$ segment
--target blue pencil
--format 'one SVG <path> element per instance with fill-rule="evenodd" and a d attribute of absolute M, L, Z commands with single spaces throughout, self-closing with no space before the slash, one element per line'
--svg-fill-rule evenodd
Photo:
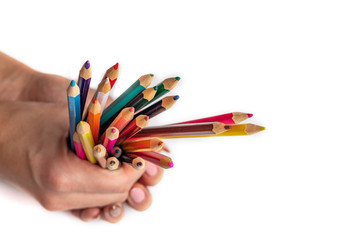
<path fill-rule="evenodd" d="M 81 116 L 80 97 L 80 90 L 78 86 L 75 82 L 76 81 L 72 80 L 67 90 L 68 107 L 69 115 L 70 138 L 70 142 L 71 148 L 74 152 L 75 149 L 73 140 L 73 136 L 76 130 L 76 127 L 81 120 Z"/>
<path fill-rule="evenodd" d="M 91 76 L 92 72 L 91 71 L 90 62 L 88 61 L 86 61 L 81 69 L 79 74 L 78 85 L 80 89 L 80 95 L 81 101 L 80 99 L 81 111 L 81 117 L 83 114 L 85 105 L 91 80 Z"/>

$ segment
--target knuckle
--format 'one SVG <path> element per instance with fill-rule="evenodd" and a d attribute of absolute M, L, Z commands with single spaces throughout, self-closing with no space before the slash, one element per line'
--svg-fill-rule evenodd
<path fill-rule="evenodd" d="M 68 190 L 69 188 L 69 179 L 65 176 L 67 175 L 62 174 L 57 171 L 50 170 L 43 174 L 41 178 L 41 182 L 44 187 L 49 190 L 57 192 L 64 192 Z"/>
<path fill-rule="evenodd" d="M 61 209 L 58 203 L 56 198 L 50 194 L 42 194 L 38 199 L 42 207 L 49 211 L 57 211 L 61 210 Z"/>

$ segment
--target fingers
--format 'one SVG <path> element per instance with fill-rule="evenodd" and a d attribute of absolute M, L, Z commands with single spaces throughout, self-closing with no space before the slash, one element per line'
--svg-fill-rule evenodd
<path fill-rule="evenodd" d="M 139 182 L 146 186 L 153 186 L 160 182 L 161 178 L 162 180 L 163 173 L 163 169 L 160 167 L 150 162 L 146 161 L 145 167 L 145 171 L 141 178 L 140 177 Z"/>
<path fill-rule="evenodd" d="M 129 198 L 128 196 L 127 202 L 129 205 L 130 206 L 136 210 L 141 211 L 143 211 L 150 207 L 150 206 L 152 202 L 152 198 L 150 193 L 148 189 L 143 185 L 139 183 L 136 183 L 132 188 L 129 193 Z"/>
<path fill-rule="evenodd" d="M 126 193 L 134 183 L 141 177 L 145 170 L 143 169 L 138 170 L 127 164 L 123 164 L 118 170 L 111 171 L 107 169 L 103 169 L 96 165 L 91 164 L 88 162 L 77 158 L 73 153 L 69 151 L 70 158 L 64 160 L 65 169 L 61 170 L 66 173 L 63 183 L 59 183 L 58 185 L 66 185 L 63 190 L 67 192 L 101 193 Z M 58 177 L 61 178 L 60 173 Z M 57 181 L 62 181 L 58 179 Z"/>
<path fill-rule="evenodd" d="M 102 210 L 101 215 L 101 219 L 107 221 L 111 223 L 115 223 L 120 221 L 123 218 L 124 214 L 124 208 L 122 204 L 121 203 L 117 203 L 115 204 L 109 205 L 104 207 Z"/>
<path fill-rule="evenodd" d="M 93 220 L 99 217 L 101 212 L 101 209 L 97 207 L 92 207 L 94 208 L 79 209 L 75 210 L 71 210 L 71 213 L 75 216 L 79 218 L 83 221 L 88 222 Z"/>

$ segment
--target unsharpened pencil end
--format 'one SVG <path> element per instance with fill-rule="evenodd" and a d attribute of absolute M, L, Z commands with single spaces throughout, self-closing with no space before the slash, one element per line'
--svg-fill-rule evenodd
<path fill-rule="evenodd" d="M 88 59 L 85 63 L 85 68 L 88 69 L 90 68 L 90 63 Z"/>
<path fill-rule="evenodd" d="M 247 114 L 249 119 L 250 118 L 254 115 L 252 114 Z"/>
<path fill-rule="evenodd" d="M 75 82 L 74 80 L 71 80 L 71 85 L 70 83 L 71 87 L 74 87 L 76 83 Z"/>

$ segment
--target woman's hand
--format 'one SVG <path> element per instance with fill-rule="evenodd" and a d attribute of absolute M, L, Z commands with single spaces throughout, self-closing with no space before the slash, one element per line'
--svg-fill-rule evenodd
<path fill-rule="evenodd" d="M 102 219 L 113 223 L 118 221 L 122 218 L 124 211 L 121 203 L 125 201 L 133 208 L 141 211 L 147 209 L 151 203 L 151 195 L 147 187 L 157 184 L 162 178 L 163 170 L 157 166 L 147 162 L 145 171 L 136 171 L 125 164 L 124 169 L 118 171 L 134 173 L 139 180 L 129 189 L 125 186 L 120 190 L 130 190 L 122 192 L 121 199 L 117 188 L 117 201 L 112 201 L 106 204 L 99 201 L 97 206 L 92 202 L 82 202 L 83 197 L 77 198 L 72 204 L 64 202 L 57 204 L 59 191 L 44 191 L 44 189 L 52 189 L 67 188 L 68 184 L 72 187 L 88 183 L 81 183 L 84 179 L 75 177 L 79 167 L 84 168 L 81 172 L 89 168 L 102 174 L 115 175 L 110 172 L 99 168 L 79 159 L 67 148 L 65 140 L 68 134 L 68 124 L 66 102 L 66 90 L 70 81 L 60 76 L 41 73 L 36 71 L 0 52 L 0 86 L 1 92 L 0 101 L 1 107 L 15 114 L 10 118 L 1 120 L 12 126 L 17 124 L 26 117 L 39 119 L 38 123 L 34 120 L 31 124 L 37 123 L 36 128 L 39 132 L 30 134 L 26 131 L 27 140 L 29 144 L 33 141 L 41 145 L 36 139 L 48 133 L 49 121 L 45 125 L 40 126 L 44 119 L 51 121 L 51 116 L 63 117 L 60 123 L 59 118 L 53 119 L 52 129 L 58 136 L 57 142 L 43 140 L 43 144 L 54 143 L 51 149 L 44 145 L 44 150 L 40 148 L 38 154 L 45 154 L 52 155 L 51 159 L 62 159 L 62 171 L 58 170 L 54 173 L 53 167 L 43 167 L 44 159 L 35 161 L 32 172 L 20 173 L 26 169 L 13 167 L 22 165 L 16 160 L 19 159 L 10 153 L 16 153 L 16 144 L 4 142 L 0 145 L 0 154 L 12 159 L 16 159 L 11 166 L 7 166 L 5 162 L 0 160 L 3 169 L 12 169 L 13 174 L 9 175 L 0 172 L 0 176 L 22 187 L 34 195 L 45 208 L 51 210 L 78 209 L 71 212 L 85 221 L 97 218 L 100 214 Z M 10 103 L 8 101 L 35 101 L 40 103 Z M 60 153 L 60 149 L 55 149 L 56 143 L 62 145 L 62 155 L 55 155 Z M 44 176 L 34 182 L 28 181 L 31 176 L 39 178 L 39 175 Z M 95 90 L 90 88 L 88 102 Z M 57 124 L 61 124 L 61 128 L 54 129 Z M 42 190 L 38 187 L 44 185 L 48 186 Z M 30 159 L 28 154 L 26 158 L 20 160 Z M 116 185 L 120 183 L 114 178 Z M 5 135 L 10 132 L 2 131 Z M 118 176 L 125 177 L 117 172 Z M 27 123 L 30 128 L 35 128 Z M 87 189 L 87 184 L 82 187 Z M 7 101 L 5 105 L 1 101 Z M 72 182 L 75 178 L 78 182 Z M 39 111 L 43 116 L 38 115 Z M 30 141 L 31 137 L 35 139 Z M 77 202 L 78 206 L 73 204 Z M 110 198 L 106 198 L 108 202 Z M 38 184 L 39 186 L 34 188 Z"/>

